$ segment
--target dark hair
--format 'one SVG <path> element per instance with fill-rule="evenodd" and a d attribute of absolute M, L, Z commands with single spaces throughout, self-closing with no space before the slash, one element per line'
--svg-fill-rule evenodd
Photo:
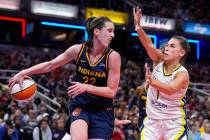
<path fill-rule="evenodd" d="M 48 121 L 46 119 L 42 118 L 38 123 L 39 135 L 39 139 L 42 140 L 43 140 L 41 129 L 41 126 L 42 122 L 47 122 L 48 124 Z"/>
<path fill-rule="evenodd" d="M 91 17 L 86 20 L 86 28 L 89 38 L 89 40 L 87 42 L 90 47 L 92 46 L 92 41 L 94 33 L 94 29 L 101 29 L 105 26 L 105 22 L 113 22 L 107 17 L 102 16 L 100 17 Z"/>
<path fill-rule="evenodd" d="M 13 128 L 13 122 L 11 120 L 7 120 L 6 123 L 6 124 L 9 128 Z"/>
<path fill-rule="evenodd" d="M 190 46 L 186 38 L 182 36 L 173 36 L 172 38 L 179 40 L 181 47 L 185 50 L 185 54 L 181 59 L 181 63 L 184 63 L 190 51 Z"/>

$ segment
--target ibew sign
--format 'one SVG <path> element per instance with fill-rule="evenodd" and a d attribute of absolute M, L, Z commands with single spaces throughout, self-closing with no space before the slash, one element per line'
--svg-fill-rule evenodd
<path fill-rule="evenodd" d="M 142 16 L 141 21 L 142 28 L 143 27 L 154 28 L 164 30 L 174 30 L 175 28 L 175 21 L 174 19 L 164 18 L 152 16 Z"/>

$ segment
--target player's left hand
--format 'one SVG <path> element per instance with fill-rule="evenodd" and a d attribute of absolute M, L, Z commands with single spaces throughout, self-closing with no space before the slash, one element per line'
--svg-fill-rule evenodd
<path fill-rule="evenodd" d="M 150 70 L 150 68 L 146 62 L 145 66 L 146 74 L 146 84 L 150 84 L 152 81 L 152 75 L 150 74 L 152 74 Z"/>
<path fill-rule="evenodd" d="M 88 84 L 84 84 L 79 82 L 71 82 L 72 85 L 68 88 L 68 96 L 72 97 L 73 98 L 74 98 L 80 94 L 84 93 L 86 91 L 87 85 Z"/>

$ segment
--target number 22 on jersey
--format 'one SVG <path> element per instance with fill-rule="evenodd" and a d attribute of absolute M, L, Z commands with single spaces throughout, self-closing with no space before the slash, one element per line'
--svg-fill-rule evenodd
<path fill-rule="evenodd" d="M 89 84 L 93 85 L 96 81 L 96 78 L 92 77 L 83 76 L 83 80 L 86 80 L 82 83 Z"/>

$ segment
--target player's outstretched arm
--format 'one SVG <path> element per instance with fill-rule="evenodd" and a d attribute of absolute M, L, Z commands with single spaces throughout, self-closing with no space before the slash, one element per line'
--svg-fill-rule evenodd
<path fill-rule="evenodd" d="M 23 70 L 18 73 L 13 77 L 10 80 L 8 86 L 11 87 L 16 83 L 21 83 L 19 84 L 23 83 L 21 82 L 25 77 L 30 76 L 34 74 L 38 74 L 45 73 L 49 72 L 57 68 L 62 66 L 67 63 L 77 58 L 77 56 L 81 47 L 81 43 L 80 45 L 74 45 L 70 47 L 63 53 L 58 56 L 50 61 L 44 62 L 31 67 Z"/>
<path fill-rule="evenodd" d="M 134 23 L 135 30 L 136 30 L 139 36 L 139 39 L 143 45 L 147 52 L 149 56 L 153 61 L 153 62 L 158 63 L 162 60 L 163 54 L 161 50 L 155 48 L 155 47 L 152 41 L 149 36 L 145 33 L 141 25 L 142 11 L 139 7 L 137 7 L 133 9 Z"/>

